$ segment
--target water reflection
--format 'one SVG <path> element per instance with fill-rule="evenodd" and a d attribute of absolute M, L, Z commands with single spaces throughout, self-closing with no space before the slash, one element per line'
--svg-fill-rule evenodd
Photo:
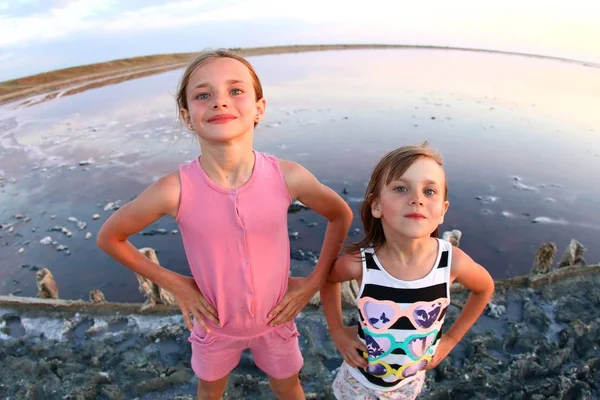
<path fill-rule="evenodd" d="M 268 103 L 267 120 L 256 129 L 256 148 L 299 162 L 340 193 L 347 192 L 345 197 L 356 212 L 371 169 L 378 158 L 393 147 L 427 140 L 443 153 L 449 182 L 451 207 L 443 229 L 457 228 L 463 231 L 462 247 L 497 278 L 528 273 L 538 244 L 553 240 L 562 252 L 571 238 L 577 238 L 590 248 L 585 256 L 591 262 L 600 261 L 600 249 L 592 247 L 600 229 L 600 189 L 594 184 L 600 171 L 600 114 L 594 111 L 600 101 L 600 70 L 575 64 L 513 56 L 452 51 L 397 50 L 364 50 L 263 56 L 251 59 L 263 82 Z M 111 211 L 103 208 L 111 201 L 127 202 L 154 180 L 199 154 L 194 137 L 176 126 L 173 94 L 181 71 L 173 71 L 59 98 L 29 107 L 5 106 L 0 117 L 0 221 L 3 225 L 0 252 L 1 293 L 36 294 L 32 266 L 50 266 L 65 298 L 85 297 L 91 288 L 102 287 L 109 300 L 139 300 L 134 275 L 103 255 L 84 234 L 95 233 Z M 169 233 L 177 226 L 166 218 L 153 226 L 167 229 L 168 235 L 133 237 L 134 245 L 156 247 L 164 264 L 178 271 L 187 270 L 179 236 Z M 299 233 L 299 239 L 292 240 L 292 247 L 318 250 L 326 223 L 308 210 L 289 215 L 290 229 Z M 40 242 L 47 235 L 70 248 L 70 256 Z M 58 224 L 73 230 L 72 238 L 47 230 Z M 71 216 L 89 223 L 82 232 L 66 219 Z M 17 213 L 31 218 L 30 222 L 13 218 Z M 90 218 L 96 212 L 102 216 L 97 222 Z M 306 265 L 295 272 L 306 273 Z M 352 228 L 360 227 L 357 217 Z"/>

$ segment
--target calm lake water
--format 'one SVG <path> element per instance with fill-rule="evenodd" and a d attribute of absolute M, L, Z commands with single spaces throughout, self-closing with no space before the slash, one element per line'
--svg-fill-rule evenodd
<path fill-rule="evenodd" d="M 422 50 L 356 50 L 250 57 L 262 80 L 268 105 L 266 121 L 256 129 L 255 148 L 299 162 L 342 195 L 357 212 L 371 169 L 384 153 L 403 144 L 417 144 L 426 140 L 444 155 L 451 206 L 441 230 L 460 229 L 464 233 L 460 246 L 497 279 L 529 273 L 538 245 L 549 240 L 558 244 L 558 258 L 573 237 L 589 248 L 584 257 L 591 263 L 600 262 L 600 185 L 600 69 L 589 66 L 527 57 L 456 51 Z M 200 154 L 198 142 L 176 125 L 173 95 L 181 70 L 96 89 L 30 106 L 13 103 L 0 108 L 0 294 L 36 295 L 34 268 L 48 267 L 54 273 L 62 298 L 87 298 L 90 290 L 99 287 L 110 301 L 142 301 L 134 274 L 107 257 L 95 246 L 95 234 L 112 211 L 108 203 L 124 204 L 159 177 Z M 136 235 L 130 239 L 137 247 L 150 246 L 156 248 L 162 264 L 179 272 L 189 272 L 175 222 L 165 217 L 148 229 L 167 229 L 167 235 Z M 290 231 L 299 232 L 299 238 L 290 240 L 293 248 L 319 250 L 326 222 L 309 210 L 289 215 Z M 310 263 L 294 263 L 294 273 L 306 274 Z M 68 228 L 73 235 L 48 230 L 56 226 Z M 82 230 L 69 217 L 88 223 Z M 56 244 L 40 244 L 47 235 Z M 361 227 L 357 216 L 351 229 Z M 57 251 L 59 245 L 68 246 L 68 250 Z"/>

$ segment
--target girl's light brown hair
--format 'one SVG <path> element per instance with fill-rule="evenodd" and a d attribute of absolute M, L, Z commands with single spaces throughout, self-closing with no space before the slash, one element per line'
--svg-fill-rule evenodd
<path fill-rule="evenodd" d="M 247 67 L 253 80 L 253 86 L 255 93 L 255 100 L 257 101 L 263 98 L 263 89 L 260 81 L 252 65 L 243 57 L 227 49 L 219 49 L 215 50 L 207 50 L 199 53 L 187 66 L 179 82 L 176 95 L 177 109 L 178 115 L 180 115 L 182 109 L 188 110 L 187 93 L 187 87 L 191 76 L 196 69 L 203 64 L 211 60 L 218 58 L 229 58 L 237 60 Z"/>
<path fill-rule="evenodd" d="M 404 146 L 396 149 L 386 154 L 379 162 L 376 166 L 373 171 L 365 193 L 365 197 L 360 209 L 360 214 L 366 237 L 357 243 L 351 243 L 344 248 L 349 253 L 359 253 L 362 248 L 373 247 L 376 253 L 386 241 L 382 225 L 380 219 L 372 216 L 371 206 L 374 200 L 377 199 L 383 187 L 391 182 L 392 180 L 400 178 L 409 167 L 416 161 L 421 158 L 428 158 L 433 160 L 442 166 L 442 159 L 440 154 L 433 150 L 428 148 L 428 143 L 424 142 L 421 146 Z M 439 229 L 437 226 L 430 236 L 435 237 L 439 237 Z M 444 183 L 444 200 L 447 200 L 447 182 Z"/>

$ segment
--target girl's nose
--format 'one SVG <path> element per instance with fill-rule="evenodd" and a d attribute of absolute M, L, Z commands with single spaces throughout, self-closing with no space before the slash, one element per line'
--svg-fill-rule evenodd
<path fill-rule="evenodd" d="M 224 108 L 228 106 L 227 105 L 226 102 L 217 100 L 217 101 L 214 102 L 213 107 L 216 110 L 220 108 Z"/>
<path fill-rule="evenodd" d="M 423 203 L 422 196 L 418 194 L 414 196 L 413 197 L 411 200 L 411 205 L 423 205 Z"/>
<path fill-rule="evenodd" d="M 213 109 L 218 110 L 216 109 L 227 107 L 227 103 L 226 96 L 225 96 L 221 94 L 215 94 L 213 98 L 214 102 L 213 105 Z"/>

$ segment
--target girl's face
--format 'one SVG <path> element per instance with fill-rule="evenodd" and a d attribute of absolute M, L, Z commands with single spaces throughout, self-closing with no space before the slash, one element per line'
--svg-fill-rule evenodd
<path fill-rule="evenodd" d="M 391 233 L 413 239 L 428 237 L 442 221 L 450 203 L 444 200 L 445 194 L 445 174 L 438 162 L 426 157 L 421 157 L 410 166 L 401 177 L 393 180 L 387 185 L 383 186 L 379 195 L 371 204 L 372 215 L 376 218 L 380 218 L 386 237 Z"/>
<path fill-rule="evenodd" d="M 263 117 L 265 109 L 265 99 L 256 100 L 252 77 L 247 67 L 237 60 L 225 57 L 211 59 L 199 66 L 191 75 L 187 87 L 187 95 L 188 109 L 181 110 L 181 115 L 188 128 L 196 132 L 202 140 L 217 142 L 224 142 L 232 140 L 252 131 L 255 124 Z"/>

